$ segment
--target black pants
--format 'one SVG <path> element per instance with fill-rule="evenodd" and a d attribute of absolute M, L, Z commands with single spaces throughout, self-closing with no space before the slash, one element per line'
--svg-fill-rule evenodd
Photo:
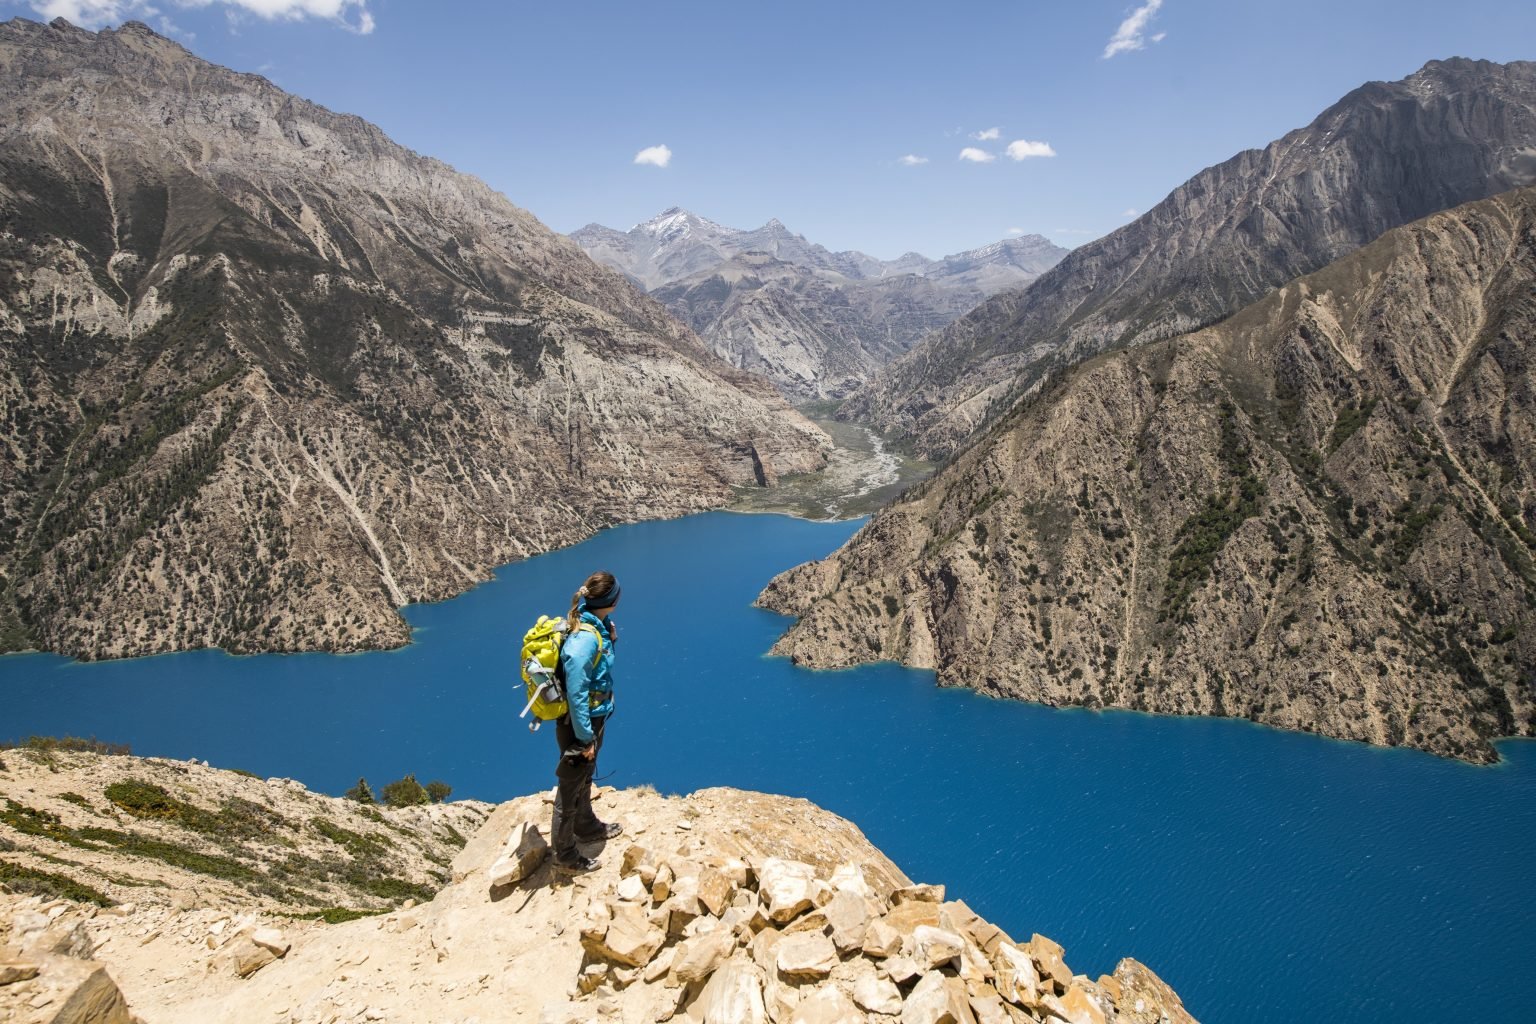
<path fill-rule="evenodd" d="M 556 858 L 568 861 L 579 855 L 576 845 L 579 838 L 593 838 L 600 834 L 603 824 L 594 814 L 591 804 L 591 785 L 603 739 L 606 717 L 595 717 L 591 720 L 595 751 L 592 759 L 565 756 L 565 752 L 580 746 L 568 715 L 556 720 L 555 734 L 562 754 L 555 771 L 558 781 L 552 828 L 552 845 Z"/>

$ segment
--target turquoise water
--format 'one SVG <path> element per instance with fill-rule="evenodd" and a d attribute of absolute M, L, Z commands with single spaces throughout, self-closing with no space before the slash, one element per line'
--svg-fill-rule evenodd
<path fill-rule="evenodd" d="M 599 771 L 617 786 L 651 783 L 668 793 L 721 784 L 803 796 L 852 819 L 915 880 L 936 881 L 1021 939 L 1037 930 L 1063 943 L 1072 969 L 1097 976 L 1129 954 L 1157 970 L 1206 1024 L 1393 1021 L 1439 1017 L 1463 1005 L 1484 1021 L 1536 1020 L 1536 744 L 1503 743 L 1504 764 L 1488 769 L 1224 721 L 1054 710 L 934 688 L 931 675 L 886 665 L 838 673 L 809 673 L 763 655 L 787 622 L 749 604 L 774 572 L 831 551 L 858 526 L 720 513 L 609 530 L 582 545 L 503 568 L 493 582 L 450 602 L 406 609 L 418 642 L 396 653 L 234 657 L 212 651 L 85 666 L 47 655 L 0 657 L 0 737 L 72 733 L 131 743 L 136 753 L 205 759 L 339 793 L 363 774 L 376 786 L 409 772 L 450 782 L 458 796 L 495 800 L 553 785 L 554 739 L 547 729 L 532 737 L 514 717 L 522 702 L 512 682 L 520 633 L 539 612 L 560 613 L 587 572 L 606 566 L 622 580 L 617 707 Z"/>

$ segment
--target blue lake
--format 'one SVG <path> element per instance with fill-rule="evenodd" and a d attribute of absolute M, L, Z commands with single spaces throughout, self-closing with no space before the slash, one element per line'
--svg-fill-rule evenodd
<path fill-rule="evenodd" d="M 618 705 L 599 769 L 613 785 L 653 784 L 668 793 L 721 784 L 802 796 L 850 818 L 915 880 L 937 882 L 1022 940 L 1037 931 L 1062 942 L 1073 970 L 1096 976 L 1131 955 L 1157 970 L 1206 1024 L 1402 1021 L 1472 1009 L 1479 1020 L 1536 1020 L 1536 744 L 1502 743 L 1503 764 L 1491 769 L 1269 730 L 1241 722 L 1054 710 L 935 688 L 931 674 L 885 665 L 839 673 L 809 673 L 764 654 L 788 623 L 749 604 L 773 573 L 832 551 L 859 525 L 718 513 L 610 530 L 581 545 L 503 568 L 494 581 L 450 602 L 406 609 L 417 641 L 404 650 L 371 654 L 232 657 L 213 651 L 89 665 L 38 655 L 0 657 L 0 737 L 68 733 L 130 743 L 137 754 L 204 758 L 216 765 L 297 778 L 316 790 L 339 793 L 365 774 L 376 787 L 408 772 L 451 783 L 455 796 L 496 800 L 552 786 L 555 745 L 549 728 L 532 737 L 515 717 L 523 702 L 514 678 L 520 634 L 539 612 L 559 614 L 586 573 L 607 567 L 623 581 L 616 669 Z"/>

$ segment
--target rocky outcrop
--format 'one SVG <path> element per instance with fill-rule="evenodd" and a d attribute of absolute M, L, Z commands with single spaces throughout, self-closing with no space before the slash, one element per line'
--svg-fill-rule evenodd
<path fill-rule="evenodd" d="M 91 658 L 210 646 L 235 650 L 362 649 L 406 642 L 399 604 L 447 597 L 487 578 L 493 566 L 577 541 L 612 523 L 683 514 L 727 503 L 733 488 L 823 464 L 827 439 L 764 384 L 722 363 L 659 306 L 477 180 L 397 146 L 371 124 L 309 104 L 260 78 L 209 65 L 136 22 L 98 33 L 14 19 L 0 29 L 0 647 L 37 647 Z"/>
<path fill-rule="evenodd" d="M 496 873 L 507 851 L 534 848 L 551 815 L 547 793 L 472 812 L 483 823 L 451 861 L 451 880 L 429 901 L 410 900 L 375 916 L 330 924 L 305 916 L 277 917 L 270 902 L 187 887 L 135 889 L 137 902 L 100 905 L 19 892 L 0 892 L 0 1006 L 30 1006 L 50 986 L 83 982 L 117 995 L 112 1006 L 158 1024 L 383 1020 L 404 1024 L 480 1019 L 562 1024 L 593 1019 L 777 1024 L 892 1020 L 995 1024 L 1194 1024 L 1176 995 L 1147 968 L 1131 958 L 1096 980 L 1070 970 L 1062 947 L 1039 935 L 1018 942 L 934 885 L 915 885 L 850 823 L 805 801 L 728 789 L 707 789 L 683 798 L 601 788 L 595 794 L 603 817 L 625 823 L 625 837 L 604 849 L 600 869 L 569 881 L 542 864 L 510 884 Z M 71 869 L 89 880 L 142 869 L 142 855 L 123 853 L 104 871 Z M 28 796 L 32 776 L 12 779 L 0 771 L 0 795 Z M 426 823 L 394 818 L 391 834 L 421 840 Z M 213 802 L 201 775 L 180 792 L 191 800 Z M 60 765 L 67 771 L 88 768 L 89 755 L 75 754 Z M 27 840 L 29 834 L 3 822 L 0 837 Z M 140 774 L 157 764 L 121 758 Z"/>
<path fill-rule="evenodd" d="M 792 233 L 776 220 L 754 231 L 738 231 L 675 208 L 624 233 L 593 224 L 571 235 L 593 258 L 624 273 L 695 330 L 717 354 L 735 366 L 769 377 L 786 396 L 799 400 L 842 397 L 922 337 L 949 324 L 992 294 L 1029 283 L 1068 253 L 1039 235 L 1014 238 L 933 261 L 912 252 L 894 261 L 881 261 L 858 252 L 831 252 Z"/>
<path fill-rule="evenodd" d="M 1214 328 L 1091 360 L 1009 414 L 941 472 L 878 515 L 831 558 L 781 574 L 759 602 L 802 618 L 774 648 L 807 665 L 832 668 L 885 658 L 936 670 L 940 683 L 1052 704 L 1230 716 L 1377 744 L 1404 745 L 1481 762 L 1497 760 L 1489 739 L 1536 732 L 1536 562 L 1536 363 L 1536 189 L 1525 189 L 1429 217 L 1291 284 Z"/>
<path fill-rule="evenodd" d="M 954 453 L 980 427 L 1005 414 L 1020 396 L 1034 392 L 1053 373 L 1102 351 L 1183 333 L 1228 316 L 1293 278 L 1316 270 L 1394 228 L 1434 212 L 1536 181 L 1536 62 L 1434 61 L 1400 83 L 1369 83 L 1346 96 L 1305 128 L 1197 174 L 1132 224 L 1076 249 L 1029 288 L 998 295 L 894 363 L 846 403 L 839 415 L 901 433 L 926 459 Z"/>

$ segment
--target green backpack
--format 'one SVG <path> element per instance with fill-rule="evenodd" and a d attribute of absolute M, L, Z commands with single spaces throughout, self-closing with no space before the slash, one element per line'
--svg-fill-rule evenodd
<path fill-rule="evenodd" d="M 586 631 L 597 639 L 597 650 L 592 663 L 595 668 L 603 652 L 602 633 L 589 623 L 579 622 L 572 631 L 565 619 L 540 615 L 535 625 L 523 637 L 521 674 L 525 685 L 528 701 L 518 718 L 527 717 L 531 710 L 534 717 L 529 726 L 530 731 L 537 731 L 542 722 L 561 718 L 568 710 L 564 681 L 564 674 L 559 655 L 564 640 L 573 631 Z"/>

